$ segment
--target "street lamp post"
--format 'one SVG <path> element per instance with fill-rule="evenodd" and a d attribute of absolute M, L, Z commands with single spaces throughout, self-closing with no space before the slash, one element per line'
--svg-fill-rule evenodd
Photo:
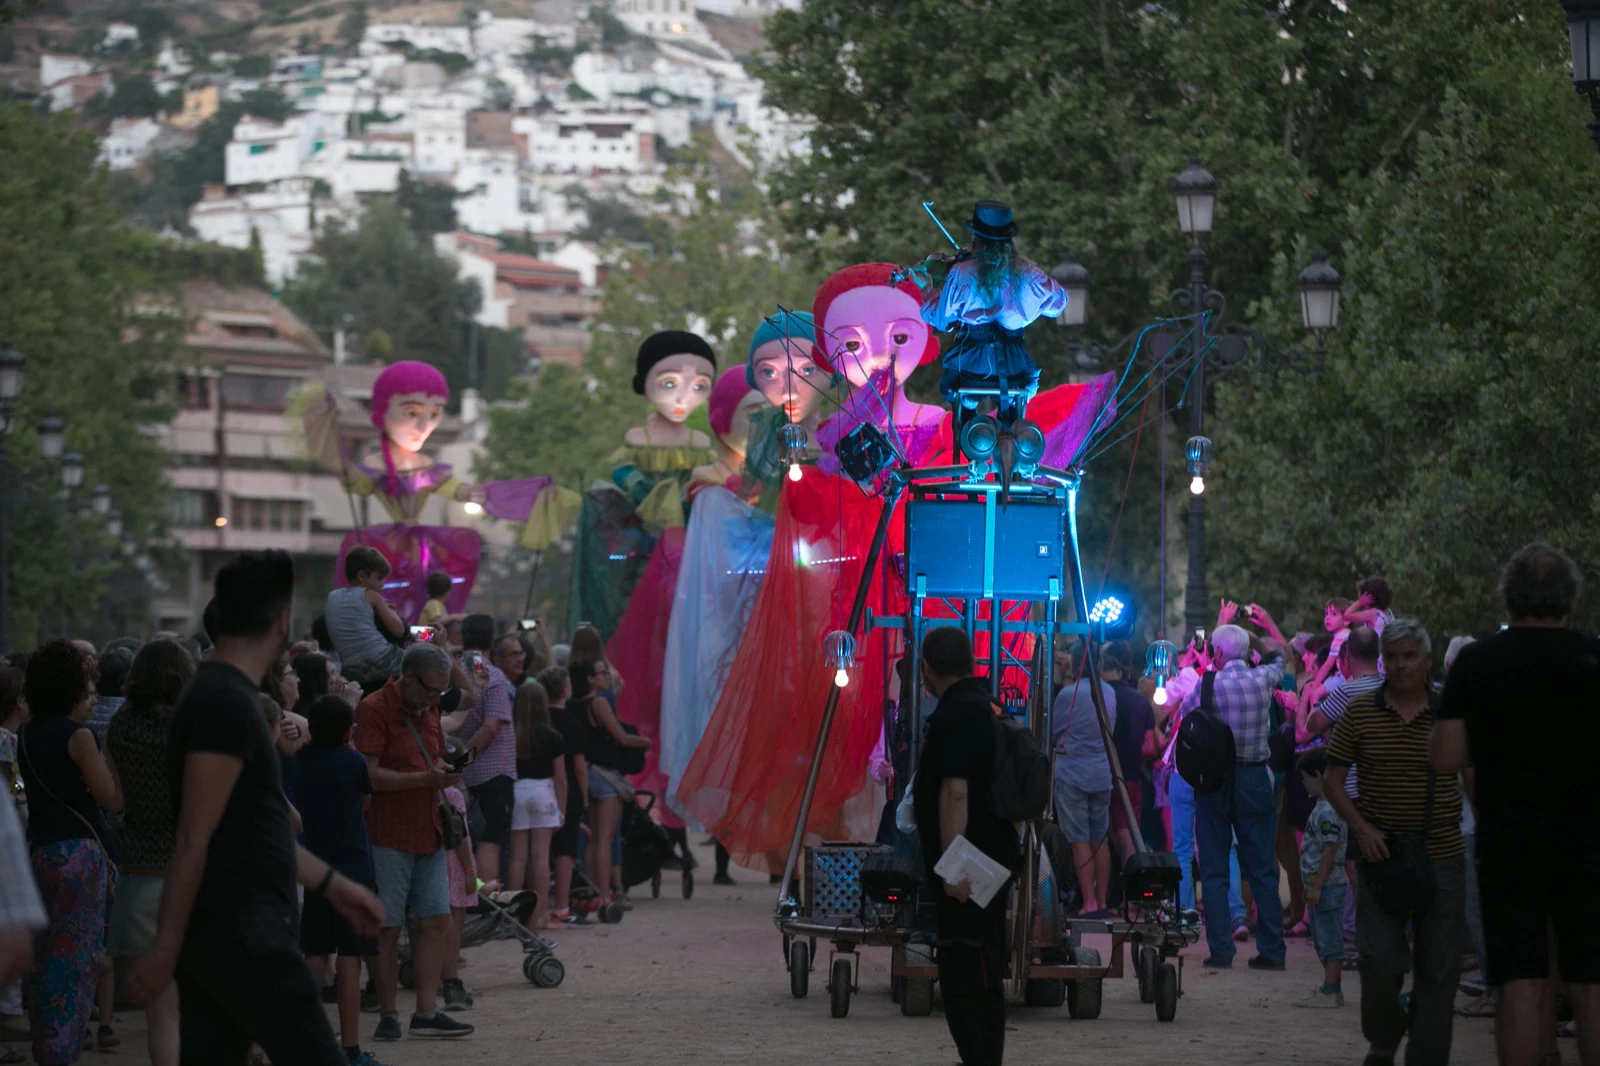
<path fill-rule="evenodd" d="M 1174 317 L 1210 315 L 1212 320 L 1190 328 L 1184 357 L 1193 364 L 1183 401 L 1189 405 L 1189 439 L 1184 450 L 1190 479 L 1184 626 L 1191 633 L 1207 626 L 1212 614 L 1205 575 L 1205 475 L 1211 466 L 1212 442 L 1205 436 L 1204 403 L 1208 376 L 1225 377 L 1243 363 L 1246 341 L 1255 343 L 1262 360 L 1307 369 L 1319 367 L 1325 355 L 1324 334 L 1338 327 L 1341 276 L 1327 263 L 1325 253 L 1312 253 L 1312 262 L 1297 278 L 1304 328 L 1317 339 L 1314 352 L 1277 348 L 1256 329 L 1242 324 L 1221 322 L 1227 309 L 1225 296 L 1207 285 L 1208 258 L 1202 241 L 1212 231 L 1218 182 L 1193 158 L 1172 184 L 1181 232 L 1190 239 L 1188 283 L 1168 295 L 1168 305 Z M 1068 257 L 1051 273 L 1069 294 L 1068 311 L 1061 316 L 1062 325 L 1081 326 L 1084 320 L 1083 305 L 1091 286 L 1089 272 Z M 1101 370 L 1112 364 L 1117 353 L 1143 332 L 1138 329 L 1109 350 L 1093 344 L 1071 344 L 1074 362 L 1084 370 Z M 1220 334 L 1229 342 L 1225 354 L 1216 349 Z M 1164 362 L 1173 353 L 1162 351 L 1155 358 Z M 1081 309 L 1068 321 L 1074 302 Z"/>
<path fill-rule="evenodd" d="M 1594 143 L 1600 150 L 1600 0 L 1562 0 L 1568 30 L 1572 67 L 1571 71 L 1575 89 L 1588 98 L 1595 119 L 1587 125 Z"/>

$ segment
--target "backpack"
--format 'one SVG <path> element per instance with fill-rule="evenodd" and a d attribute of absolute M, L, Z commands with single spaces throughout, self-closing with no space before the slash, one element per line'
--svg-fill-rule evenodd
<path fill-rule="evenodd" d="M 1201 680 L 1201 698 L 1197 709 L 1184 715 L 1179 727 L 1175 747 L 1175 762 L 1178 773 L 1193 789 L 1196 795 L 1212 795 L 1222 790 L 1232 778 L 1236 762 L 1235 741 L 1232 730 L 1217 713 L 1214 696 L 1215 673 L 1206 673 Z"/>
<path fill-rule="evenodd" d="M 990 810 L 1003 821 L 1017 823 L 1042 815 L 1048 804 L 1051 781 L 1051 766 L 1049 758 L 1040 748 L 1030 731 L 1022 721 L 1001 710 L 994 717 L 994 756 L 989 798 Z"/>

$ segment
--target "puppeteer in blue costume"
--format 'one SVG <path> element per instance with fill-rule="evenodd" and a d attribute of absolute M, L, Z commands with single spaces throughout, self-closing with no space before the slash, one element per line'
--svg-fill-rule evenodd
<path fill-rule="evenodd" d="M 1041 316 L 1056 318 L 1067 305 L 1067 292 L 1041 268 L 1018 254 L 1013 240 L 1019 229 L 1009 205 L 994 201 L 979 201 L 967 226 L 973 237 L 971 250 L 961 249 L 952 257 L 934 256 L 909 273 L 923 290 L 922 318 L 937 331 L 955 330 L 955 340 L 943 350 L 940 388 L 943 398 L 966 414 L 976 410 L 981 396 L 993 395 L 998 416 L 1005 424 L 1020 416 L 1038 387 L 1040 371 L 1023 344 L 1023 330 Z"/>

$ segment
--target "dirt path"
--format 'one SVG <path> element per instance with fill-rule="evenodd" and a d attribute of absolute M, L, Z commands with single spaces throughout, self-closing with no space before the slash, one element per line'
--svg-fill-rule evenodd
<path fill-rule="evenodd" d="M 845 1020 L 830 1018 L 822 964 L 813 975 L 809 999 L 792 999 L 770 913 L 775 893 L 764 876 L 736 870 L 737 888 L 713 888 L 707 850 L 693 900 L 679 899 L 676 875 L 668 874 L 661 900 L 651 900 L 646 885 L 622 925 L 561 930 L 558 954 L 567 967 L 566 983 L 554 990 L 536 989 L 521 977 L 517 945 L 503 941 L 468 950 L 464 978 L 477 992 L 476 1008 L 462 1017 L 477 1026 L 477 1034 L 458 1043 L 410 1041 L 369 1047 L 388 1066 L 525 1063 L 772 1066 L 850 1061 L 949 1064 L 957 1061 L 942 1018 L 905 1019 L 889 998 L 886 951 L 870 950 L 863 955 L 862 989 Z M 1292 939 L 1287 974 L 1258 973 L 1243 968 L 1244 950 L 1232 971 L 1211 974 L 1199 968 L 1203 945 L 1186 951 L 1185 991 L 1174 1023 L 1158 1023 L 1131 980 L 1105 982 L 1103 1015 L 1096 1021 L 1073 1021 L 1064 1009 L 1008 1008 L 1007 1062 L 1014 1065 L 1067 1062 L 1238 1066 L 1252 1062 L 1328 1066 L 1359 1063 L 1366 1048 L 1359 1035 L 1359 976 L 1346 976 L 1347 1007 L 1317 1012 L 1292 1005 L 1321 979 L 1307 939 Z M 1494 1061 L 1490 1021 L 1457 1019 L 1453 1065 L 1488 1066 Z M 84 1063 L 143 1063 L 142 1019 L 122 1013 L 118 1030 L 126 1041 L 116 1058 L 87 1054 Z M 1562 1040 L 1565 1057 L 1575 1061 L 1574 1043 Z M 376 1017 L 366 1014 L 362 1030 L 369 1034 Z"/>

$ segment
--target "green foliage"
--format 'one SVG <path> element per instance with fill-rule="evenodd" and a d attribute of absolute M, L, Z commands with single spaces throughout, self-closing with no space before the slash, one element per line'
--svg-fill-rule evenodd
<path fill-rule="evenodd" d="M 1327 593 L 1351 594 L 1359 577 L 1380 572 L 1395 586 L 1397 611 L 1420 616 L 1438 636 L 1490 632 L 1505 620 L 1491 579 L 1504 559 L 1528 540 L 1548 540 L 1575 556 L 1592 583 L 1600 572 L 1600 440 L 1593 431 L 1600 412 L 1596 383 L 1600 310 L 1594 299 L 1600 252 L 1592 236 L 1600 217 L 1594 196 L 1595 162 L 1560 72 L 1535 68 L 1521 54 L 1488 49 L 1472 55 L 1478 84 L 1446 94 L 1439 121 L 1418 139 L 1415 169 L 1407 177 L 1378 176 L 1368 197 L 1353 210 L 1344 254 L 1352 278 L 1341 337 L 1325 369 L 1313 378 L 1245 382 L 1225 393 L 1218 437 L 1221 541 L 1228 549 L 1216 562 L 1230 587 L 1265 588 L 1310 614 Z M 1600 608 L 1591 596 L 1582 608 L 1582 627 L 1600 625 Z"/>
<path fill-rule="evenodd" d="M 350 10 L 340 21 L 337 31 L 338 39 L 349 49 L 355 49 L 362 39 L 368 24 L 368 15 L 367 6 L 364 0 L 357 0 L 351 6 Z"/>
<path fill-rule="evenodd" d="M 612 49 L 627 42 L 633 35 L 626 26 L 610 9 L 606 4 L 590 5 L 587 18 L 590 23 L 598 26 L 601 31 L 601 44 L 603 49 Z"/>
<path fill-rule="evenodd" d="M 492 409 L 487 451 L 478 471 L 479 477 L 555 476 L 563 484 L 576 489 L 610 473 L 605 458 L 621 444 L 627 428 L 641 424 L 649 408 L 630 388 L 637 348 L 647 335 L 670 328 L 701 331 L 718 353 L 719 370 L 744 363 L 750 337 L 764 316 L 781 306 L 807 310 L 821 276 L 782 251 L 766 230 L 767 218 L 729 212 L 703 194 L 691 214 L 672 223 L 650 220 L 652 242 L 645 248 L 625 252 L 626 269 L 613 270 L 604 289 L 603 312 L 593 331 L 594 341 L 581 372 L 558 365 L 545 366 L 531 385 L 512 388 L 519 405 Z"/>
<path fill-rule="evenodd" d="M 414 230 L 420 234 L 448 233 L 456 227 L 455 203 L 462 195 L 449 185 L 414 178 L 408 170 L 401 170 L 396 195 L 396 202 Z"/>
<path fill-rule="evenodd" d="M 113 73 L 113 93 L 109 96 L 97 96 L 90 101 L 87 110 L 92 117 L 105 120 L 129 117 L 154 117 L 164 110 L 164 98 L 156 89 L 148 73 Z"/>
<path fill-rule="evenodd" d="M 73 129 L 66 117 L 41 118 L 30 106 L 0 105 L 0 247 L 0 333 L 28 359 L 17 418 L 20 429 L 7 443 L 12 458 L 31 472 L 40 466 L 32 427 L 48 413 L 66 421 L 67 445 L 86 458 L 85 489 L 105 481 L 130 533 L 142 540 L 158 535 L 165 520 L 164 451 L 145 430 L 168 419 L 163 396 L 183 324 L 175 317 L 135 309 L 146 297 L 160 297 L 160 280 L 148 268 L 159 260 L 154 238 L 130 229 L 107 204 L 94 137 Z M 31 642 L 41 617 L 52 632 L 62 619 L 81 631 L 96 619 L 116 546 L 94 520 L 77 514 L 83 492 L 64 510 L 52 501 L 59 473 L 49 469 L 24 476 L 28 502 L 11 510 L 11 599 L 15 640 L 24 647 Z"/>
<path fill-rule="evenodd" d="M 254 53 L 241 56 L 233 65 L 233 72 L 236 76 L 244 78 L 262 78 L 270 74 L 272 70 L 272 58 L 269 54 Z"/>

